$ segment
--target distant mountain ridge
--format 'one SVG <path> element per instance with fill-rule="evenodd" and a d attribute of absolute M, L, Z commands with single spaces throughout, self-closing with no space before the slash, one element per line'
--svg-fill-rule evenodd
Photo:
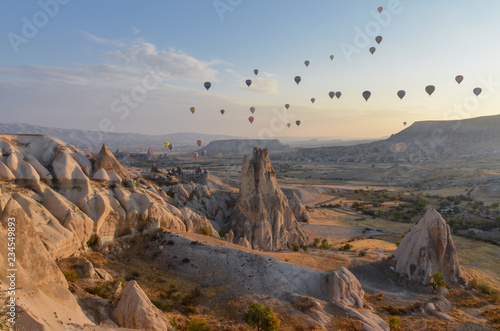
<path fill-rule="evenodd" d="M 444 157 L 468 157 L 485 155 L 500 154 L 500 115 L 493 115 L 461 120 L 441 121 L 424 121 L 416 122 L 407 128 L 387 139 L 359 145 L 300 149 L 295 153 L 294 158 L 321 161 L 370 162 L 408 162 L 419 161 Z"/>
<path fill-rule="evenodd" d="M 165 140 L 175 145 L 175 150 L 184 149 L 194 150 L 197 148 L 196 141 L 200 139 L 207 143 L 213 140 L 231 139 L 235 137 L 225 135 L 209 134 L 185 133 L 177 133 L 161 135 L 153 135 L 129 133 L 119 133 L 85 130 L 71 129 L 53 128 L 21 123 L 0 123 L 0 133 L 33 134 L 38 134 L 50 136 L 66 142 L 83 151 L 94 152 L 98 152 L 104 143 L 113 151 L 117 149 L 124 150 L 131 152 L 145 152 L 150 148 L 156 152 L 166 151 L 162 144 Z"/>

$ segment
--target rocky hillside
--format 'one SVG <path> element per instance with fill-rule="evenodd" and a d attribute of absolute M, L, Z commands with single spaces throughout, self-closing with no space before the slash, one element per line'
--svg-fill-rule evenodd
<path fill-rule="evenodd" d="M 346 146 L 304 149 L 298 150 L 292 158 L 305 160 L 357 162 L 415 162 L 449 156 L 460 157 L 500 154 L 500 115 L 495 115 L 461 120 L 443 121 L 426 121 L 416 122 L 409 127 L 385 140 L 352 146 Z"/>

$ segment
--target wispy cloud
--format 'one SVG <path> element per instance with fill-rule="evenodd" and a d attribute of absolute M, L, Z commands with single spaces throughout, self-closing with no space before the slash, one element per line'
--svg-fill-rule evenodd
<path fill-rule="evenodd" d="M 105 39 L 89 33 L 85 31 L 80 31 L 86 38 L 87 39 L 91 41 L 99 44 L 112 46 L 115 47 L 124 47 L 127 45 L 123 42 L 115 40 Z"/>

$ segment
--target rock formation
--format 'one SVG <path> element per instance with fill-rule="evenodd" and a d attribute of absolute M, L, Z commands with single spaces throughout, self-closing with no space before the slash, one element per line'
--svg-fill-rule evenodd
<path fill-rule="evenodd" d="M 154 306 L 135 280 L 131 280 L 121 292 L 117 306 L 113 312 L 113 316 L 116 320 L 119 326 L 136 329 L 156 331 L 173 331 L 173 328 L 160 310 Z"/>
<path fill-rule="evenodd" d="M 302 202 L 295 192 L 294 191 L 289 199 L 289 205 L 293 212 L 296 219 L 300 222 L 309 222 L 310 218 L 309 214 L 307 212 L 306 208 L 302 203 Z"/>
<path fill-rule="evenodd" d="M 407 277 L 412 281 L 426 285 L 430 282 L 434 273 L 441 272 L 446 280 L 453 283 L 461 283 L 465 282 L 461 275 L 455 246 L 453 242 L 449 226 L 437 211 L 433 209 L 428 209 L 423 217 L 401 241 L 400 245 L 394 253 L 394 258 L 396 262 L 395 270 L 399 273 Z"/>
<path fill-rule="evenodd" d="M 255 148 L 251 159 L 246 155 L 243 160 L 242 177 L 239 196 L 231 216 L 230 224 L 236 236 L 235 240 L 245 237 L 254 248 L 270 251 L 287 248 L 293 241 L 303 246 L 309 242 L 308 236 L 297 221 L 289 206 L 287 198 L 277 184 L 275 172 L 270 162 L 268 149 Z"/>
<path fill-rule="evenodd" d="M 112 172 L 116 173 L 121 179 L 125 179 L 130 178 L 130 176 L 126 169 L 122 166 L 109 149 L 104 143 L 98 155 L 96 156 L 94 164 L 94 171 L 96 171 L 102 168 L 102 169 L 106 170 L 108 174 Z"/>
<path fill-rule="evenodd" d="M 341 268 L 330 273 L 326 282 L 329 284 L 329 290 L 327 294 L 334 302 L 341 303 L 347 306 L 353 306 L 363 308 L 363 299 L 365 293 L 358 280 L 349 270 L 342 266 Z"/>

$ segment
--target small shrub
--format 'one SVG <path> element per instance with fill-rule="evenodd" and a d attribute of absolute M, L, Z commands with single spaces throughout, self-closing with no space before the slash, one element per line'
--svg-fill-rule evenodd
<path fill-rule="evenodd" d="M 398 248 L 399 246 L 401 242 L 402 241 L 397 241 L 395 244 Z"/>
<path fill-rule="evenodd" d="M 212 231 L 207 227 L 204 227 L 200 229 L 200 230 L 203 235 L 207 235 L 208 236 L 212 235 Z"/>
<path fill-rule="evenodd" d="M 159 309 L 164 312 L 169 310 L 172 306 L 172 303 L 159 300 L 151 300 L 152 303 Z"/>
<path fill-rule="evenodd" d="M 206 320 L 194 319 L 192 320 L 191 320 L 187 327 L 187 330 L 190 331 L 209 331 L 213 330 L 208 326 Z"/>
<path fill-rule="evenodd" d="M 68 282 L 74 282 L 80 278 L 77 272 L 73 271 L 64 271 L 63 273 L 65 277 Z"/>
<path fill-rule="evenodd" d="M 98 235 L 93 234 L 87 242 L 87 246 L 90 248 L 94 249 L 97 246 L 99 239 Z"/>
<path fill-rule="evenodd" d="M 353 246 L 350 244 L 348 243 L 343 246 L 339 248 L 341 249 L 339 250 L 351 250 Z"/>
<path fill-rule="evenodd" d="M 383 293 L 379 293 L 377 294 L 376 294 L 375 298 L 378 302 L 379 301 L 383 300 L 384 296 L 384 295 Z"/>
<path fill-rule="evenodd" d="M 308 247 L 304 245 L 305 246 L 302 246 L 303 251 L 306 252 L 308 251 Z"/>
<path fill-rule="evenodd" d="M 429 285 L 434 289 L 436 290 L 440 287 L 446 287 L 446 282 L 444 279 L 442 274 L 439 271 L 432 275 L 432 281 Z"/>
<path fill-rule="evenodd" d="M 169 322 L 171 326 L 175 329 L 177 326 L 177 324 L 174 320 L 170 319 Z"/>
<path fill-rule="evenodd" d="M 298 252 L 300 247 L 298 243 L 293 242 L 291 245 L 294 251 L 294 252 Z"/>
<path fill-rule="evenodd" d="M 186 312 L 189 313 L 194 314 L 198 314 L 199 312 L 199 311 L 196 307 L 192 306 L 187 306 L 186 308 Z"/>
<path fill-rule="evenodd" d="M 104 290 L 101 286 L 101 284 L 98 284 L 94 287 L 87 287 L 86 286 L 85 291 L 91 294 L 96 295 L 102 297 L 104 296 Z"/>
<path fill-rule="evenodd" d="M 315 238 L 314 241 L 313 245 L 315 246 L 313 247 L 317 247 L 319 246 L 321 241 L 320 238 Z"/>
<path fill-rule="evenodd" d="M 489 284 L 484 282 L 482 282 L 478 284 L 478 288 L 484 293 L 490 295 L 492 294 L 492 292 L 491 288 Z"/>
<path fill-rule="evenodd" d="M 397 316 L 388 315 L 388 322 L 391 330 L 399 330 L 400 328 L 400 324 L 399 326 L 400 320 Z"/>
<path fill-rule="evenodd" d="M 328 242 L 328 240 L 324 239 L 321 242 L 321 248 L 324 249 L 330 249 L 331 247 L 331 246 Z"/>
<path fill-rule="evenodd" d="M 395 307 L 391 305 L 387 306 L 385 305 L 381 308 L 385 310 L 391 315 L 397 315 L 406 314 L 406 308 L 402 307 Z"/>

